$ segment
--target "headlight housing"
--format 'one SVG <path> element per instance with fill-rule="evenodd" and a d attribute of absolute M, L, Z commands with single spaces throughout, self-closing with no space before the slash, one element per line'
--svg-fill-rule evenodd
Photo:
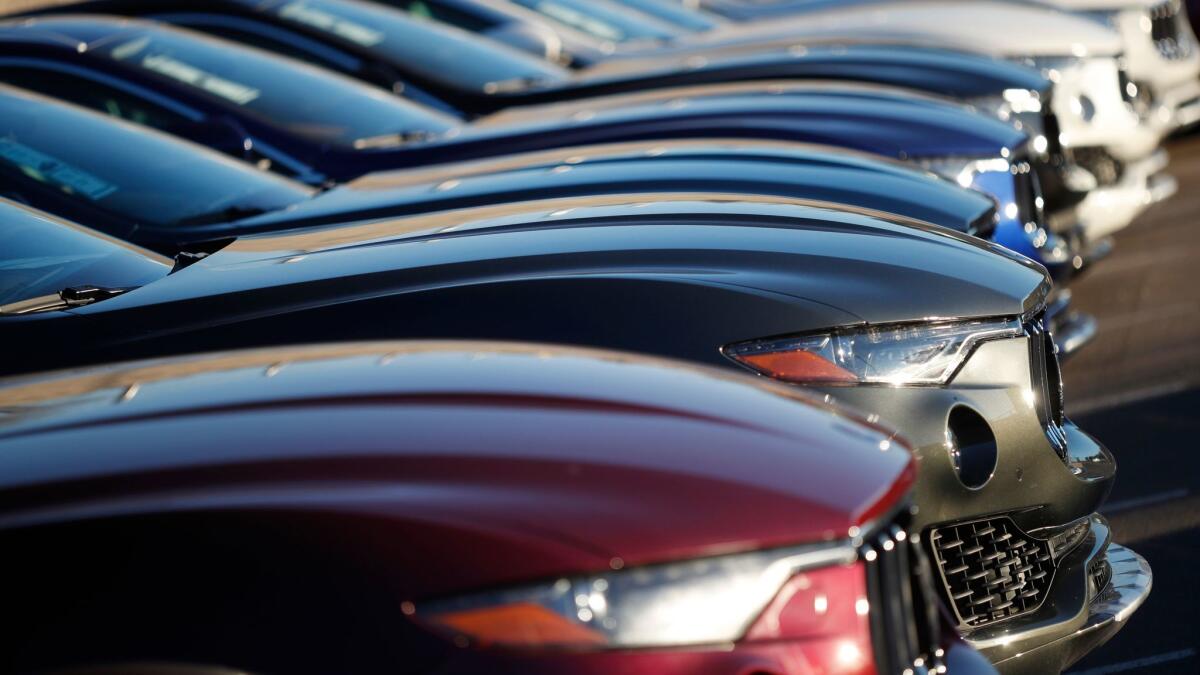
<path fill-rule="evenodd" d="M 1022 334 L 1020 320 L 1008 319 L 933 322 L 857 327 L 801 336 L 745 342 L 728 346 L 723 350 L 725 355 L 741 365 L 766 376 L 790 382 L 816 384 L 945 385 L 979 344 L 989 340 L 1018 337 Z"/>
<path fill-rule="evenodd" d="M 788 598 L 787 630 L 814 636 L 858 626 L 852 633 L 866 634 L 861 649 L 864 659 L 869 653 L 865 574 L 852 545 L 842 542 L 759 551 L 599 573 L 422 604 L 416 611 L 417 618 L 460 639 L 465 638 L 478 646 L 529 649 L 616 649 L 683 646 L 733 642 L 744 637 L 772 601 L 786 586 L 794 592 Z M 792 605 L 798 594 L 801 600 L 799 613 Z M 776 623 L 773 637 L 790 637 L 779 633 Z"/>

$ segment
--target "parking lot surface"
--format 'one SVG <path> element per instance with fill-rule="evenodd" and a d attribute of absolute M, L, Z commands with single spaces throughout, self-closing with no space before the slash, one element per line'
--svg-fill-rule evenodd
<path fill-rule="evenodd" d="M 1090 675 L 1125 673 L 1200 673 L 1200 635 L 1194 620 L 1195 601 L 1200 595 L 1200 577 L 1195 571 L 1200 548 L 1200 366 L 1200 284 L 1196 283 L 1200 244 L 1200 134 L 1175 140 L 1170 146 L 1173 172 L 1180 179 L 1180 192 L 1171 201 L 1153 208 L 1136 224 L 1118 235 L 1115 253 L 1074 288 L 1076 306 L 1095 314 L 1101 323 L 1098 337 L 1064 372 L 1069 405 L 1077 422 L 1107 445 L 1116 454 L 1120 468 L 1112 496 L 1104 510 L 1113 526 L 1114 538 L 1145 556 L 1155 571 L 1155 587 L 1145 605 L 1110 643 L 1082 661 L 1069 672 Z"/>

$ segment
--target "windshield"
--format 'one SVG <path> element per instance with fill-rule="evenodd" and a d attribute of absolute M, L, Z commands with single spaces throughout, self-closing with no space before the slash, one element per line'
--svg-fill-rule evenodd
<path fill-rule="evenodd" d="M 717 16 L 701 9 L 683 5 L 671 0 L 620 0 L 621 4 L 657 18 L 679 28 L 700 32 L 720 27 L 721 23 Z"/>
<path fill-rule="evenodd" d="M 324 32 L 367 49 L 403 72 L 432 83 L 466 92 L 489 92 L 502 83 L 528 84 L 566 81 L 570 76 L 565 69 L 507 46 L 447 25 L 419 19 L 395 8 L 347 0 L 290 0 L 270 11 L 286 21 Z"/>
<path fill-rule="evenodd" d="M 114 288 L 126 288 L 140 286 L 165 276 L 171 268 L 166 259 L 109 238 L 81 227 L 45 215 L 4 199 L 0 199 L 0 307 L 24 300 L 56 294 L 67 287 L 86 285 Z"/>
<path fill-rule="evenodd" d="M 63 200 L 78 202 L 108 213 L 137 226 L 167 227 L 219 211 L 234 209 L 249 212 L 275 211 L 308 199 L 312 191 L 301 185 L 143 127 L 134 126 L 106 116 L 7 87 L 0 87 L 0 170 L 4 191 L 21 195 L 24 186 L 51 190 Z"/>
<path fill-rule="evenodd" d="M 599 0 L 511 0 L 516 4 L 526 7 L 554 21 L 608 42 L 621 42 L 633 40 L 668 40 L 675 36 L 672 28 L 649 16 L 621 7 L 601 4 Z"/>
<path fill-rule="evenodd" d="M 459 121 L 345 77 L 255 50 L 236 48 L 209 38 L 176 30 L 160 28 L 136 32 L 136 37 L 125 37 L 98 50 L 101 54 L 221 99 L 223 105 L 235 107 L 272 125 L 317 143 L 352 147 L 362 139 L 392 136 L 403 138 L 413 135 L 440 134 L 456 126 Z"/>

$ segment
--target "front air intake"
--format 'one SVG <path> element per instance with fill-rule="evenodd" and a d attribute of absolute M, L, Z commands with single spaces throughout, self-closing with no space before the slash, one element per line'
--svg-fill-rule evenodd
<path fill-rule="evenodd" d="M 1045 600 L 1054 576 L 1055 567 L 1049 543 L 1029 536 L 1021 530 L 1006 516 L 934 528 L 930 532 L 930 544 L 944 589 L 961 627 L 977 628 L 1036 611 Z"/>

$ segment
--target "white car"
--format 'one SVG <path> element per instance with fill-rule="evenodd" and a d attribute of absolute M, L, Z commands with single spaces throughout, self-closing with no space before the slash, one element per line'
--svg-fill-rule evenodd
<path fill-rule="evenodd" d="M 1181 0 L 1039 0 L 1043 4 L 1091 18 L 1119 32 L 1124 44 L 1124 69 L 1129 79 L 1124 84 L 1128 98 L 1134 102 L 1150 124 L 1159 127 L 1165 133 L 1200 122 L 1200 46 L 1187 18 L 1186 9 Z"/>
<path fill-rule="evenodd" d="M 1192 89 L 1178 83 L 1186 79 L 1185 65 L 1195 60 L 1194 39 L 1175 0 L 1171 12 L 1178 48 L 1188 50 L 1186 58 L 1171 60 L 1160 54 L 1152 63 L 1144 51 L 1169 48 L 1167 42 L 1142 39 L 1135 53 L 1123 26 L 1126 21 L 1145 26 L 1140 18 L 1126 19 L 1124 10 L 1111 10 L 1103 15 L 1065 10 L 1067 6 L 1108 3 L 1123 7 L 1137 3 L 1136 17 L 1149 17 L 1152 35 L 1167 35 L 1167 29 L 1144 9 L 1155 0 L 1043 0 L 1056 6 L 1016 0 L 977 0 L 971 3 L 945 0 L 875 0 L 853 3 L 780 1 L 776 7 L 794 6 L 794 11 L 782 14 L 767 10 L 762 21 L 735 23 L 691 38 L 693 46 L 758 45 L 800 43 L 816 40 L 879 41 L 929 45 L 985 54 L 1038 67 L 1056 85 L 1052 105 L 1060 126 L 1060 140 L 1086 172 L 1076 172 L 1074 189 L 1092 189 L 1075 214 L 1087 238 L 1095 241 L 1130 224 L 1147 206 L 1175 193 L 1175 181 L 1163 172 L 1166 157 L 1158 150 L 1164 135 L 1192 114 Z M 1147 88 L 1164 100 L 1179 101 L 1174 113 L 1149 113 L 1145 104 Z M 748 0 L 712 0 L 708 4 L 718 11 L 722 5 L 770 6 Z M 1056 229 L 1065 230 L 1075 223 L 1060 218 Z M 1012 101 L 1010 106 L 1039 105 L 1038 101 Z"/>

